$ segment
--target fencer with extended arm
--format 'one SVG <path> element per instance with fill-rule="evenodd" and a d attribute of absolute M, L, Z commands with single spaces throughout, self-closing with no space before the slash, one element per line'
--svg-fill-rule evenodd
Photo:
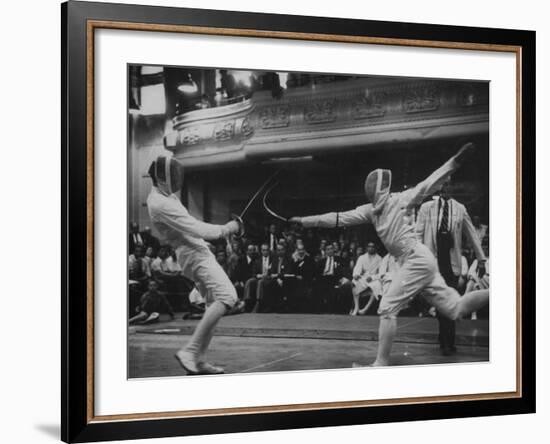
<path fill-rule="evenodd" d="M 425 179 L 419 183 L 413 188 L 402 192 L 406 197 L 409 208 L 417 205 L 428 196 L 433 194 L 438 191 L 442 184 L 450 176 L 461 166 L 465 159 L 475 148 L 474 144 L 468 143 L 461 148 L 458 153 L 453 156 L 444 164 Z M 332 228 L 352 226 L 367 223 L 372 223 L 373 215 L 373 204 L 369 203 L 348 211 L 342 212 L 331 212 L 314 216 L 298 217 L 293 217 L 288 220 L 291 222 L 301 224 L 309 228 Z"/>

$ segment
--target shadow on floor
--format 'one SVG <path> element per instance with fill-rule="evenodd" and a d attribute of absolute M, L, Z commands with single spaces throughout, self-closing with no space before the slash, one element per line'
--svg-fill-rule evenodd
<path fill-rule="evenodd" d="M 61 439 L 60 438 L 60 425 L 58 424 L 37 424 L 36 423 L 35 428 L 44 434 L 57 440 Z"/>

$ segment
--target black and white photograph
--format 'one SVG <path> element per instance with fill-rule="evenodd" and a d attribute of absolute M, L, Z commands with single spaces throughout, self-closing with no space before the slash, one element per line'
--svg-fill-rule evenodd
<path fill-rule="evenodd" d="M 489 81 L 299 72 L 260 71 L 222 67 L 164 66 L 128 64 L 128 378 L 336 369 L 360 367 L 454 364 L 489 361 L 490 286 L 489 249 Z"/>

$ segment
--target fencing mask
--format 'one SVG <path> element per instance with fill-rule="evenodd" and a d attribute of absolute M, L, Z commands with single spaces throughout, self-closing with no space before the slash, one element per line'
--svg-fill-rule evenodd
<path fill-rule="evenodd" d="M 373 205 L 375 214 L 380 213 L 384 206 L 386 201 L 389 197 L 391 184 L 391 171 L 386 169 L 376 169 L 367 176 L 365 183 L 365 192 L 367 197 L 372 204 Z"/>
<path fill-rule="evenodd" d="M 161 155 L 152 163 L 149 172 L 154 184 L 158 187 L 162 194 L 168 196 L 180 190 L 183 182 L 183 165 L 174 158 Z"/>

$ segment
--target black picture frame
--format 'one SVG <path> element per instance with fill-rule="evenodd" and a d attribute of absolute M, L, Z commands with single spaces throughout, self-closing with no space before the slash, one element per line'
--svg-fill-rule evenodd
<path fill-rule="evenodd" d="M 535 412 L 535 111 L 535 32 L 528 31 L 466 27 L 252 13 L 70 1 L 61 5 L 62 39 L 62 127 L 62 326 L 62 388 L 61 435 L 64 442 L 82 442 L 300 428 L 528 413 Z M 378 405 L 372 406 L 260 412 L 185 417 L 114 420 L 97 420 L 89 413 L 94 401 L 90 399 L 90 374 L 94 368 L 88 359 L 93 328 L 90 312 L 89 292 L 94 290 L 91 274 L 93 258 L 90 248 L 93 231 L 89 221 L 93 213 L 93 195 L 89 193 L 94 181 L 90 176 L 91 161 L 88 149 L 91 136 L 88 124 L 90 117 L 87 83 L 90 75 L 88 45 L 90 20 L 99 21 L 186 26 L 261 31 L 267 34 L 272 32 L 372 38 L 380 40 L 440 42 L 442 47 L 451 47 L 454 42 L 488 45 L 507 45 L 519 48 L 521 60 L 518 72 L 521 79 L 519 118 L 521 122 L 518 148 L 521 182 L 518 192 L 521 200 L 521 231 L 519 235 L 521 278 L 517 291 L 522 294 L 519 320 L 521 393 L 514 397 L 494 399 Z"/>

